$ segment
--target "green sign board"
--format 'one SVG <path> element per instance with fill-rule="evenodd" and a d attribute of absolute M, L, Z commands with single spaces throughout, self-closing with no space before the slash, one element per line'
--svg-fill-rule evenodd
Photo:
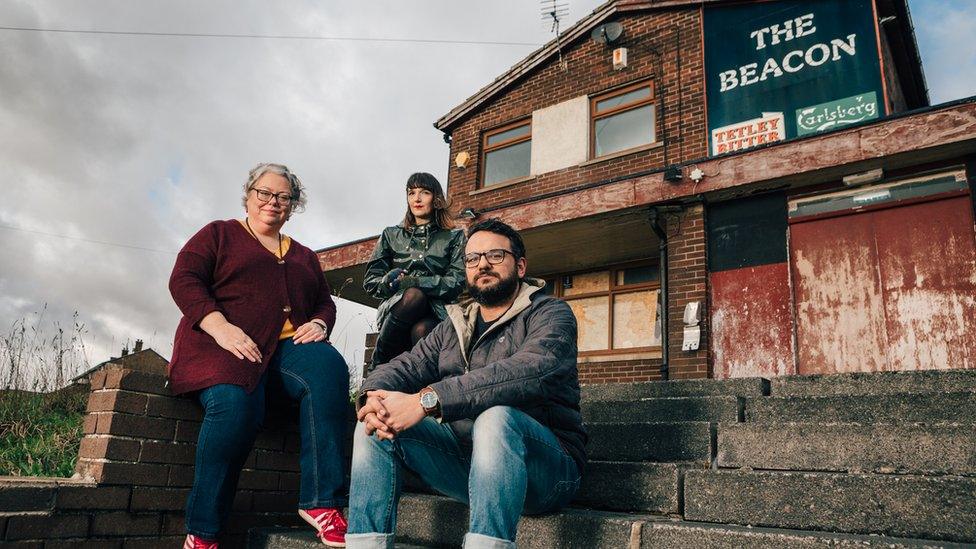
<path fill-rule="evenodd" d="M 774 1 L 705 6 L 703 23 L 708 124 L 711 155 L 716 155 L 841 127 L 884 115 L 882 79 L 872 0 L 772 0 Z"/>
<path fill-rule="evenodd" d="M 872 92 L 828 102 L 796 110 L 797 135 L 801 136 L 822 131 L 842 128 L 849 125 L 868 120 L 878 118 L 879 108 L 876 92 Z"/>

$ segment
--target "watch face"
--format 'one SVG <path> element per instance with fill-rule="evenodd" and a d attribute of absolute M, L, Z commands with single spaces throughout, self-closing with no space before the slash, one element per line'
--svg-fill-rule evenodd
<path fill-rule="evenodd" d="M 438 400 L 436 394 L 432 392 L 426 392 L 421 397 L 421 403 L 424 408 L 432 408 L 437 405 Z"/>

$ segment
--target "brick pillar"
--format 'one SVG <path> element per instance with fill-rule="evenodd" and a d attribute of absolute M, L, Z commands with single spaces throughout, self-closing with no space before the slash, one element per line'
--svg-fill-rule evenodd
<path fill-rule="evenodd" d="M 105 369 L 92 376 L 89 402 L 76 472 L 102 486 L 131 486 L 131 497 L 126 508 L 108 516 L 100 514 L 93 519 L 92 534 L 98 536 L 120 535 L 115 532 L 152 536 L 180 535 L 183 531 L 183 509 L 193 479 L 196 444 L 202 418 L 202 409 L 194 399 L 171 395 L 165 385 L 166 377 L 124 369 Z M 298 455 L 300 444 L 294 408 L 276 406 L 270 413 L 241 474 L 232 516 L 224 540 L 228 547 L 241 546 L 248 528 L 273 525 L 292 526 L 303 524 L 297 514 L 299 476 Z"/>
<path fill-rule="evenodd" d="M 669 366 L 670 379 L 710 378 L 708 338 L 706 321 L 708 317 L 707 302 L 706 240 L 704 226 L 704 207 L 700 204 L 687 206 L 683 212 L 668 219 L 668 304 L 669 320 L 668 324 Z M 693 300 L 701 303 L 701 338 L 699 351 L 682 351 L 684 307 Z"/>

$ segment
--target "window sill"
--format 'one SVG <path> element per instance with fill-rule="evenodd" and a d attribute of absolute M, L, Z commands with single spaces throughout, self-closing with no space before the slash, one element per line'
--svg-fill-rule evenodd
<path fill-rule="evenodd" d="M 583 167 L 628 155 L 663 147 L 663 141 L 657 141 L 652 143 L 619 151 L 595 158 L 578 164 L 579 167 Z"/>
<path fill-rule="evenodd" d="M 650 359 L 662 359 L 662 353 L 660 348 L 653 350 L 635 351 L 630 353 L 617 351 L 595 351 L 581 352 L 576 359 L 579 364 L 608 362 Z"/>
<path fill-rule="evenodd" d="M 535 176 L 530 175 L 525 177 L 509 180 L 507 181 L 471 191 L 467 194 L 472 195 L 477 195 L 490 192 L 497 189 L 503 188 L 534 180 Z"/>

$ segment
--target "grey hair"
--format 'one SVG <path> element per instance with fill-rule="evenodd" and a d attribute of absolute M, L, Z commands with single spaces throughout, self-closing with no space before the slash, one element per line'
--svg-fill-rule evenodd
<path fill-rule="evenodd" d="M 288 216 L 294 213 L 300 213 L 304 211 L 307 203 L 307 199 L 304 186 L 298 176 L 291 172 L 288 167 L 282 164 L 270 163 L 260 163 L 249 171 L 248 177 L 243 189 L 242 204 L 246 208 L 248 194 L 252 189 L 257 180 L 264 175 L 268 173 L 272 173 L 284 177 L 289 183 L 293 200 L 289 209 Z"/>

